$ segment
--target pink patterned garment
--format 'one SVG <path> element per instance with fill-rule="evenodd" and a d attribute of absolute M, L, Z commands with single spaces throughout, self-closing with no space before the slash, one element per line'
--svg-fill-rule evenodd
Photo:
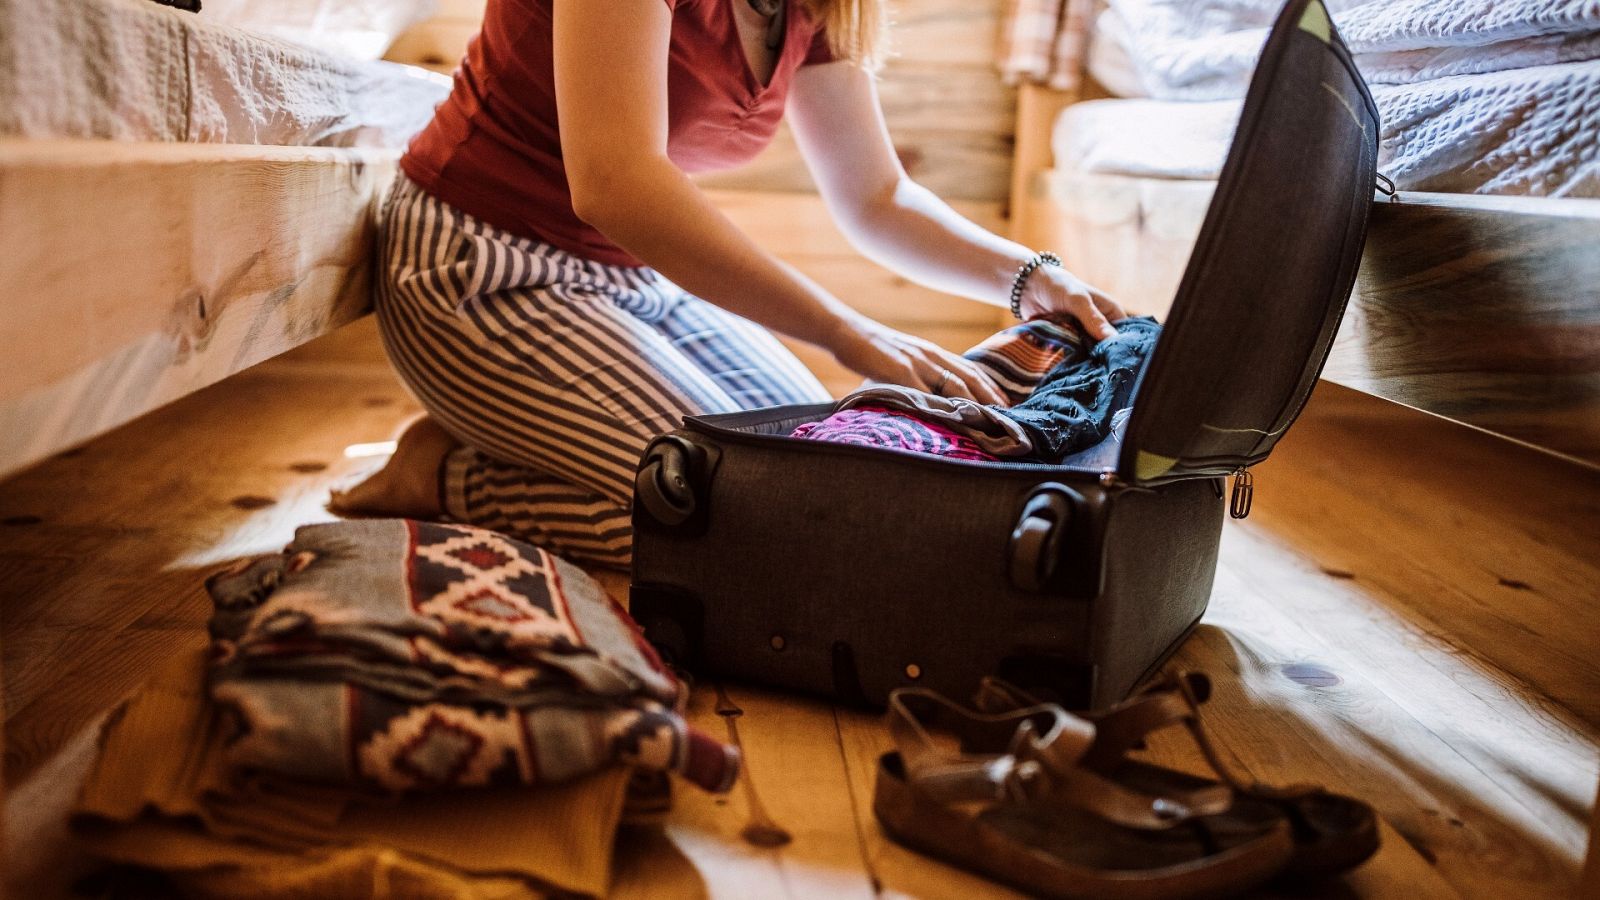
<path fill-rule="evenodd" d="M 967 460 L 998 461 L 997 457 L 986 452 L 970 438 L 937 424 L 927 422 L 899 412 L 878 406 L 866 406 L 837 412 L 822 421 L 801 425 L 790 436 L 816 440 L 888 448 Z"/>

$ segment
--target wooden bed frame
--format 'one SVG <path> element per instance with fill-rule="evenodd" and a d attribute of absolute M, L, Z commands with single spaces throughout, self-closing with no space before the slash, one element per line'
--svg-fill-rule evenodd
<path fill-rule="evenodd" d="M 1600 251 L 1600 200 L 1401 192 L 1393 201 L 1376 204 L 1356 292 L 1323 378 L 1519 441 L 1589 466 L 1600 467 Z M 1160 314 L 1171 301 L 1209 200 L 1214 183 L 1057 171 L 1051 166 L 1050 135 L 1060 109 L 1075 101 L 1105 95 L 1093 87 L 1078 95 L 1026 85 L 1020 90 L 1012 216 L 1014 236 L 1027 245 L 1058 250 L 1072 269 L 1140 311 Z"/>
<path fill-rule="evenodd" d="M 377 206 L 394 173 L 397 151 L 241 145 L 0 139 L 0 282 L 8 296 L 0 337 L 8 359 L 0 374 L 0 477 L 355 319 L 366 311 Z"/>

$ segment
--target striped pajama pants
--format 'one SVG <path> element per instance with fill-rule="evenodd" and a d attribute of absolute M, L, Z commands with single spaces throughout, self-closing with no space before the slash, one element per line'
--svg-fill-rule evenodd
<path fill-rule="evenodd" d="M 447 457 L 441 475 L 441 503 L 449 518 L 513 535 L 575 560 L 625 567 L 631 558 L 630 504 L 635 463 L 652 436 L 677 428 L 683 416 L 828 400 L 827 392 L 810 372 L 766 330 L 687 293 L 651 269 L 610 266 L 495 228 L 435 198 L 401 174 L 385 206 L 380 237 L 382 260 L 376 310 L 385 348 L 398 373 L 430 415 L 463 444 Z"/>

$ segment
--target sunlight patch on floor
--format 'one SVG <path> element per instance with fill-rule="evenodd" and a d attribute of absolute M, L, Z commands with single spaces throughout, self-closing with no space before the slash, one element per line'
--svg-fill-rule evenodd
<path fill-rule="evenodd" d="M 325 508 L 330 487 L 343 479 L 343 474 L 334 478 L 311 481 L 297 485 L 275 498 L 273 504 L 262 509 L 242 512 L 228 521 L 226 529 L 215 542 L 180 555 L 163 567 L 163 572 L 220 567 L 241 558 L 277 553 L 293 539 L 295 529 L 302 525 L 333 521 L 339 519 Z"/>

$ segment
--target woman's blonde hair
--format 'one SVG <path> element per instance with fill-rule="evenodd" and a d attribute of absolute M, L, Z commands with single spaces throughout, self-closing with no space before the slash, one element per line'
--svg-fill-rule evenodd
<path fill-rule="evenodd" d="M 830 47 L 836 57 L 861 63 L 873 71 L 880 67 L 886 50 L 885 41 L 887 25 L 884 0 L 805 0 L 810 15 L 825 29 Z"/>

